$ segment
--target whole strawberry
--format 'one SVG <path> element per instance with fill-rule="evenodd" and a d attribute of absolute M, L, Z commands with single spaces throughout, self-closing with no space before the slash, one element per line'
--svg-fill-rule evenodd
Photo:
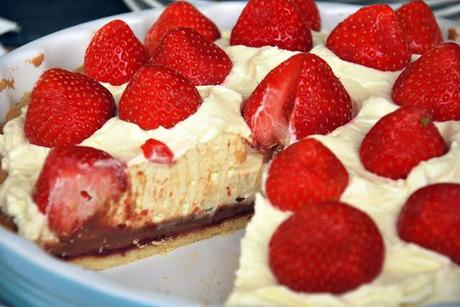
<path fill-rule="evenodd" d="M 352 116 L 352 106 L 350 97 L 343 86 L 334 74 L 326 62 L 317 56 L 310 54 L 298 54 L 293 56 L 273 69 L 261 82 L 245 102 L 242 108 L 242 114 L 252 132 L 253 145 L 259 149 L 266 150 L 289 143 L 289 137 L 291 133 L 298 140 L 312 134 L 325 134 L 348 122 Z"/>
<path fill-rule="evenodd" d="M 412 63 L 403 71 L 394 84 L 392 91 L 392 98 L 394 102 L 402 106 L 420 106 L 428 109 L 432 115 L 435 121 L 460 120 L 460 46 L 454 43 L 445 43 L 430 50 L 423 55 L 416 61 Z"/>
<path fill-rule="evenodd" d="M 295 291 L 311 293 L 326 293 L 340 294 L 354 289 L 375 279 L 382 270 L 384 258 L 384 246 L 382 237 L 376 225 L 367 214 L 346 204 L 338 202 L 324 202 L 322 203 L 313 203 L 296 212 L 281 224 L 272 236 L 269 245 L 269 264 L 272 271 L 279 283 Z"/>
<path fill-rule="evenodd" d="M 283 0 L 249 0 L 238 19 L 231 33 L 230 42 L 231 45 L 244 45 L 252 47 L 259 47 L 267 45 L 276 46 L 282 49 L 297 51 L 309 51 L 312 47 L 312 38 L 309 25 L 300 8 L 294 2 Z"/>
<path fill-rule="evenodd" d="M 343 60 L 355 63 L 384 71 L 396 71 L 402 69 L 409 63 L 410 55 L 403 32 L 398 22 L 395 12 L 388 5 L 378 4 L 374 4 L 360 9 L 340 23 L 336 27 L 331 33 L 327 40 L 327 47 Z"/>
<path fill-rule="evenodd" d="M 30 143 L 37 145 L 49 147 L 66 146 L 77 144 L 93 134 L 98 129 L 109 119 L 115 115 L 115 106 L 113 98 L 109 91 L 99 84 L 88 77 L 79 73 L 74 73 L 58 68 L 53 68 L 44 72 L 36 83 L 32 91 L 30 100 L 26 115 L 24 129 L 25 134 Z"/>
<path fill-rule="evenodd" d="M 438 130 L 431 120 L 431 116 L 427 110 L 415 107 L 403 107 L 381 118 L 371 129 L 366 135 L 360 146 L 360 155 L 361 161 L 366 169 L 378 175 L 394 179 L 405 179 L 413 168 L 421 162 L 436 157 L 443 155 L 447 152 L 447 147 L 443 139 Z"/>
<path fill-rule="evenodd" d="M 310 28 L 311 29 L 315 31 L 320 31 L 321 25 L 321 21 L 320 17 L 319 10 L 314 0 L 291 0 L 300 10 L 301 12 L 304 16 L 306 21 Z"/>
<path fill-rule="evenodd" d="M 190 28 L 176 28 L 168 32 L 163 38 L 160 44 L 152 55 L 151 63 L 167 67 L 178 72 L 191 81 L 195 86 L 200 85 L 210 85 L 221 84 L 229 73 L 233 65 L 230 59 L 222 49 L 213 43 L 209 42 L 205 39 L 197 32 Z"/>
<path fill-rule="evenodd" d="M 288 210 L 295 211 L 321 201 L 333 201 L 338 200 L 348 185 L 349 177 L 345 168 L 333 153 L 326 147 L 318 141 L 314 139 L 305 139 L 297 143 L 291 145 L 274 157 L 269 167 L 267 177 L 265 189 L 268 198 L 272 204 L 282 210 Z"/>
<path fill-rule="evenodd" d="M 150 55 L 152 55 L 165 33 L 172 29 L 182 27 L 192 28 L 204 37 L 208 42 L 212 42 L 220 38 L 220 33 L 216 25 L 209 19 L 200 12 L 191 4 L 185 1 L 179 1 L 169 4 L 168 6 L 153 25 L 149 29 L 145 38 L 145 45 Z"/>
<path fill-rule="evenodd" d="M 120 20 L 113 20 L 98 30 L 92 39 L 86 50 L 84 61 L 84 70 L 85 74 L 97 81 L 109 83 L 113 85 L 120 85 L 129 81 L 133 74 L 142 66 L 148 63 L 148 55 L 146 49 L 136 37 L 128 25 L 124 22 Z"/>
<path fill-rule="evenodd" d="M 399 216 L 397 224 L 398 233 L 401 239 L 408 242 L 413 243 L 442 254 L 448 257 L 454 262 L 460 265 L 460 185 L 452 183 L 440 183 L 427 186 L 420 189 L 413 193 L 406 202 Z"/>
<path fill-rule="evenodd" d="M 404 33 L 408 44 L 409 51 L 412 53 L 422 54 L 443 42 L 442 34 L 435 17 L 430 7 L 422 0 L 414 0 L 403 5 L 398 9 L 396 11 L 396 15 Z"/>
<path fill-rule="evenodd" d="M 201 103 L 201 98 L 195 87 L 185 78 L 173 71 L 165 67 L 150 65 L 146 65 L 139 69 L 130 81 L 121 98 L 119 104 L 119 117 L 123 120 L 135 123 L 145 130 L 155 129 L 162 125 L 165 128 L 171 128 L 197 111 Z"/>
<path fill-rule="evenodd" d="M 53 148 L 50 152 L 36 183 L 33 198 L 40 211 L 47 215 L 48 223 L 50 227 L 60 239 L 65 240 L 69 239 L 77 233 L 84 225 L 90 219 L 98 212 L 108 207 L 110 203 L 118 200 L 128 187 L 128 179 L 123 167 L 119 162 L 103 151 L 89 147 L 79 146 Z"/>
<path fill-rule="evenodd" d="M 336 77 L 327 63 L 316 55 L 306 54 L 304 58 L 301 74 L 297 88 L 295 105 L 291 116 L 290 125 L 290 129 L 297 139 L 302 139 L 307 136 L 314 134 L 326 134 L 347 123 L 352 119 L 352 105 L 351 98 L 338 78 Z"/>

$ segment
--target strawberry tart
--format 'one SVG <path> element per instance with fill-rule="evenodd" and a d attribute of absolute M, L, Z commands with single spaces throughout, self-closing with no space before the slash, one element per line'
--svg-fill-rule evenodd
<path fill-rule="evenodd" d="M 122 20 L 114 20 L 97 31 L 87 48 L 81 73 L 55 68 L 46 71 L 37 82 L 19 116 L 6 122 L 0 140 L 2 167 L 8 174 L 0 189 L 0 208 L 19 234 L 35 241 L 57 257 L 70 258 L 109 253 L 131 247 L 135 248 L 167 237 L 207 226 L 250 212 L 255 198 L 255 213 L 246 229 L 235 286 L 226 304 L 237 306 L 311 305 L 316 306 L 391 306 L 460 301 L 460 173 L 458 165 L 460 134 L 460 46 L 443 40 L 441 31 L 429 7 L 421 0 L 412 1 L 395 10 L 386 5 L 373 5 L 361 8 L 338 24 L 329 34 L 320 31 L 320 16 L 314 0 L 249 0 L 230 33 L 222 36 L 215 24 L 187 2 L 172 3 L 152 25 L 142 44 Z"/>

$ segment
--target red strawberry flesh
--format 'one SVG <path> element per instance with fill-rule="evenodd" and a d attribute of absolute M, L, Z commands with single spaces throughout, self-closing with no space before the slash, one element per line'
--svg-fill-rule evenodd
<path fill-rule="evenodd" d="M 366 135 L 360 147 L 360 157 L 363 164 L 366 169 L 378 175 L 394 179 L 402 179 L 406 178 L 413 168 L 421 162 L 436 157 L 443 155 L 447 152 L 447 148 L 442 137 L 434 124 L 428 111 L 415 107 L 404 107 L 381 118 L 371 129 Z"/>
<path fill-rule="evenodd" d="M 212 42 L 219 38 L 220 38 L 220 33 L 216 25 L 199 11 L 191 4 L 185 1 L 176 1 L 178 2 L 171 3 L 163 12 L 155 23 L 150 28 L 145 38 L 145 45 L 150 55 L 153 55 L 159 43 L 163 37 L 169 30 L 182 27 L 192 28 L 204 37 L 208 42 Z"/>
<path fill-rule="evenodd" d="M 174 153 L 170 150 L 168 146 L 162 142 L 154 139 L 148 139 L 141 147 L 145 158 L 152 162 L 156 163 L 163 164 L 171 165 L 174 161 Z"/>
<path fill-rule="evenodd" d="M 374 280 L 382 271 L 384 256 L 384 246 L 382 237 L 377 227 L 370 217 L 364 213 L 346 204 L 337 202 L 325 202 L 321 203 L 314 203 L 293 214 L 279 226 L 271 238 L 269 245 L 269 265 L 278 282 L 297 292 L 342 294 Z"/>
<path fill-rule="evenodd" d="M 113 20 L 98 30 L 92 39 L 86 51 L 84 61 L 84 73 L 98 82 L 107 82 L 113 85 L 120 85 L 129 81 L 133 74 L 142 66 L 148 63 L 148 55 L 145 48 L 126 23 L 120 20 Z"/>
<path fill-rule="evenodd" d="M 151 62 L 154 64 L 164 66 L 176 71 L 191 81 L 195 86 L 200 85 L 212 85 L 221 84 L 229 73 L 233 65 L 227 54 L 219 47 L 213 43 L 206 40 L 195 30 L 188 28 L 177 28 L 170 31 L 164 36 L 156 50 L 152 55 Z"/>
<path fill-rule="evenodd" d="M 413 243 L 442 254 L 448 257 L 457 264 L 460 265 L 460 185 L 452 183 L 440 183 L 424 187 L 413 193 L 406 202 L 399 216 L 397 224 L 398 234 L 402 240 Z"/>
<path fill-rule="evenodd" d="M 99 210 L 113 201 L 117 201 L 127 188 L 127 177 L 121 164 L 107 153 L 93 148 L 80 146 L 54 148 L 50 151 L 36 184 L 33 198 L 42 213 L 47 215 L 49 226 L 61 239 L 65 240 L 73 236 Z"/>
<path fill-rule="evenodd" d="M 315 31 L 320 31 L 321 25 L 321 21 L 320 17 L 319 10 L 314 0 L 291 0 L 300 10 L 304 16 L 306 21 L 310 28 L 311 29 Z"/>
<path fill-rule="evenodd" d="M 161 126 L 169 129 L 196 112 L 201 104 L 201 98 L 195 87 L 186 79 L 168 68 L 152 65 L 147 65 L 139 69 L 130 82 L 124 92 L 120 100 L 119 107 L 119 116 L 123 120 L 135 123 L 145 130 L 155 129 Z"/>
<path fill-rule="evenodd" d="M 395 13 L 388 5 L 376 4 L 362 8 L 344 20 L 332 31 L 327 40 L 327 47 L 343 60 L 355 63 L 384 71 L 396 71 L 402 69 L 409 63 L 410 57 L 405 38 L 399 24 Z"/>
<path fill-rule="evenodd" d="M 115 115 L 115 106 L 113 98 L 109 91 L 99 84 L 84 75 L 67 71 L 59 68 L 53 68 L 44 72 L 33 88 L 26 115 L 24 128 L 25 134 L 30 143 L 37 145 L 49 147 L 74 145 L 79 143 L 90 136 L 108 120 Z"/>
<path fill-rule="evenodd" d="M 297 143 L 291 145 L 274 157 L 269 167 L 266 182 L 266 193 L 268 198 L 274 206 L 282 210 L 288 210 L 295 211 L 314 203 L 322 201 L 331 201 L 338 200 L 348 185 L 349 179 L 348 173 L 343 165 L 331 151 L 321 143 L 314 139 L 305 139 Z"/>

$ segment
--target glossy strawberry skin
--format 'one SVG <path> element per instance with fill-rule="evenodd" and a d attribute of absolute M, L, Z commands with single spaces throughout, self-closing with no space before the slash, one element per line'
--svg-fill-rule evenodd
<path fill-rule="evenodd" d="M 168 32 L 163 38 L 155 52 L 152 55 L 151 60 L 152 64 L 164 66 L 176 71 L 191 81 L 195 86 L 202 85 L 216 85 L 222 83 L 230 72 L 233 66 L 232 62 L 226 53 L 219 47 L 213 43 L 206 41 L 199 33 L 192 29 L 188 28 L 177 28 Z"/>
<path fill-rule="evenodd" d="M 150 55 L 153 55 L 157 47 L 166 32 L 172 29 L 182 27 L 192 28 L 204 37 L 208 42 L 212 42 L 220 38 L 220 33 L 216 25 L 208 18 L 200 12 L 191 4 L 185 1 L 178 1 L 170 4 L 163 12 L 155 23 L 149 29 L 145 38 L 145 45 Z"/>
<path fill-rule="evenodd" d="M 286 145 L 289 141 L 289 132 L 293 134 L 296 139 L 301 139 L 312 134 L 325 134 L 348 122 L 352 116 L 352 106 L 350 97 L 343 86 L 334 74 L 326 62 L 315 55 L 309 54 L 298 54 L 293 56 L 273 69 L 262 81 L 244 103 L 242 109 L 242 114 L 252 132 L 253 144 L 256 148 L 267 151 L 280 145 Z"/>
<path fill-rule="evenodd" d="M 384 246 L 382 237 L 377 227 L 370 217 L 363 212 L 346 204 L 337 202 L 324 202 L 320 203 L 313 203 L 294 213 L 278 227 L 272 236 L 269 245 L 269 264 L 272 271 L 279 283 L 297 292 L 339 294 L 350 291 L 375 279 L 382 270 L 384 258 Z"/>
<path fill-rule="evenodd" d="M 395 13 L 388 5 L 376 4 L 362 8 L 344 20 L 332 31 L 327 40 L 327 47 L 343 60 L 355 63 L 384 71 L 396 71 L 402 69 L 409 63 L 410 57 L 405 38 L 399 24 Z"/>
<path fill-rule="evenodd" d="M 119 117 L 123 120 L 135 123 L 145 130 L 155 129 L 162 125 L 165 128 L 170 128 L 195 113 L 201 104 L 201 98 L 195 87 L 186 79 L 168 68 L 152 65 L 147 65 L 139 69 L 130 82 L 124 92 L 120 100 L 119 107 Z"/>
<path fill-rule="evenodd" d="M 287 210 L 296 211 L 313 203 L 324 201 L 333 201 L 338 200 L 348 184 L 349 180 L 348 174 L 344 166 L 332 152 L 320 142 L 314 139 L 305 139 L 291 145 L 274 157 L 269 167 L 267 177 L 265 189 L 268 198 L 274 206 L 282 210 Z"/>
<path fill-rule="evenodd" d="M 412 53 L 423 54 L 430 49 L 442 43 L 443 41 L 441 30 L 431 9 L 423 0 L 416 0 L 405 4 L 395 11 L 407 41 L 409 50 Z"/>
<path fill-rule="evenodd" d="M 144 157 L 148 160 L 155 163 L 161 164 L 172 165 L 174 161 L 174 154 L 167 145 L 160 141 L 153 139 L 148 139 L 141 147 Z"/>
<path fill-rule="evenodd" d="M 423 107 L 429 110 L 435 121 L 460 120 L 460 46 L 454 43 L 445 43 L 430 50 L 423 55 L 417 60 L 409 65 L 401 74 L 395 82 L 392 91 L 392 98 L 394 102 L 402 106 L 416 106 Z"/>
<path fill-rule="evenodd" d="M 443 139 L 438 130 L 431 120 L 431 116 L 427 110 L 415 107 L 404 107 L 381 118 L 371 129 L 366 135 L 360 147 L 360 155 L 361 161 L 366 169 L 378 175 L 394 179 L 405 179 L 413 168 L 421 162 L 436 157 L 443 155 L 447 152 L 447 147 Z"/>
<path fill-rule="evenodd" d="M 126 23 L 120 20 L 113 20 L 98 30 L 92 39 L 86 50 L 84 61 L 84 73 L 96 81 L 109 83 L 113 85 L 120 85 L 129 81 L 133 74 L 142 66 L 148 63 L 149 57 L 145 48 Z"/>
<path fill-rule="evenodd" d="M 352 103 L 349 95 L 342 84 L 325 61 L 314 55 L 308 54 L 305 55 L 300 79 L 297 88 L 295 105 L 291 116 L 290 127 L 298 141 L 308 136 L 314 134 L 326 134 L 347 123 L 352 119 Z"/>
<path fill-rule="evenodd" d="M 250 0 L 243 10 L 236 24 L 232 30 L 230 41 L 230 45 L 244 45 L 252 47 L 259 47 L 268 45 L 272 46 L 276 46 L 283 49 L 308 52 L 312 47 L 312 38 L 309 26 L 302 12 L 293 2 L 282 0 Z"/>
<path fill-rule="evenodd" d="M 320 17 L 319 10 L 314 0 L 291 0 L 300 10 L 304 16 L 311 30 L 318 31 L 320 31 L 321 25 L 321 21 Z"/>
<path fill-rule="evenodd" d="M 412 194 L 406 202 L 399 216 L 397 224 L 398 233 L 401 239 L 408 242 L 413 243 L 442 254 L 448 257 L 455 263 L 460 265 L 460 185 L 452 183 L 440 183 L 423 187 Z"/>
<path fill-rule="evenodd" d="M 109 119 L 115 115 L 115 106 L 113 98 L 109 91 L 99 84 L 88 77 L 79 73 L 74 73 L 58 68 L 46 70 L 36 83 L 32 91 L 30 100 L 26 115 L 24 130 L 26 136 L 30 143 L 42 146 L 50 147 L 76 145 L 91 135 Z"/>
<path fill-rule="evenodd" d="M 71 146 L 51 149 L 36 183 L 33 198 L 40 211 L 47 215 L 48 223 L 50 227 L 60 239 L 67 240 L 77 233 L 87 221 L 111 202 L 118 200 L 127 189 L 128 185 L 127 176 L 121 163 L 114 159 L 106 152 L 89 147 L 81 146 Z"/>

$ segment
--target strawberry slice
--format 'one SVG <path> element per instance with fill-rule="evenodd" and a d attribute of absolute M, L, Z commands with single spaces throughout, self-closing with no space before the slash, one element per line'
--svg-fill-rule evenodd
<path fill-rule="evenodd" d="M 155 50 L 165 33 L 172 29 L 182 27 L 192 28 L 204 37 L 208 42 L 212 42 L 220 38 L 220 33 L 216 25 L 209 19 L 200 12 L 190 3 L 183 1 L 176 1 L 178 2 L 171 3 L 163 12 L 154 24 L 149 29 L 145 38 L 145 45 L 150 55 L 154 54 Z"/>
<path fill-rule="evenodd" d="M 213 43 L 209 42 L 193 29 L 189 28 L 176 28 L 168 32 L 163 38 L 156 50 L 152 55 L 151 62 L 154 64 L 168 67 L 178 72 L 189 79 L 195 86 L 200 85 L 210 85 L 221 84 L 229 73 L 233 65 L 230 59 L 222 49 Z"/>
<path fill-rule="evenodd" d="M 306 21 L 310 28 L 311 29 L 315 31 L 320 31 L 321 25 L 321 21 L 320 17 L 319 10 L 314 0 L 291 0 L 291 2 L 295 4 L 300 10 L 304 16 Z"/>
<path fill-rule="evenodd" d="M 174 154 L 167 145 L 160 141 L 153 139 L 148 139 L 141 147 L 145 158 L 152 162 L 162 164 L 172 165 L 174 161 Z"/>
<path fill-rule="evenodd" d="M 79 143 L 91 135 L 109 119 L 115 115 L 115 106 L 113 97 L 108 90 L 88 77 L 79 73 L 74 73 L 58 68 L 53 68 L 44 72 L 36 83 L 32 91 L 30 100 L 26 115 L 24 129 L 25 134 L 30 143 L 37 145 L 49 147 L 74 145 Z"/>
<path fill-rule="evenodd" d="M 394 84 L 392 91 L 392 98 L 394 102 L 402 106 L 418 106 L 426 108 L 431 112 L 433 119 L 437 121 L 460 120 L 460 46 L 454 43 L 445 43 L 428 51 L 417 60 L 409 65 L 398 78 Z"/>
<path fill-rule="evenodd" d="M 440 183 L 427 186 L 418 190 L 411 195 L 406 202 L 399 216 L 397 224 L 398 234 L 402 240 L 413 243 L 442 254 L 448 257 L 457 264 L 460 265 L 460 185 L 452 183 Z"/>
<path fill-rule="evenodd" d="M 168 68 L 152 65 L 147 65 L 140 68 L 129 83 L 122 96 L 119 103 L 119 117 L 123 120 L 135 123 L 145 130 L 155 129 L 161 126 L 168 128 L 172 127 L 189 116 L 195 113 L 201 104 L 201 98 L 195 87 L 186 79 Z"/>
<path fill-rule="evenodd" d="M 367 214 L 346 204 L 338 202 L 325 202 L 321 203 L 314 203 L 293 214 L 277 228 L 269 243 L 269 264 L 272 271 L 279 283 L 299 292 L 340 294 L 354 289 L 375 279 L 382 270 L 384 258 L 384 246 L 382 237 L 375 223 Z"/>
<path fill-rule="evenodd" d="M 336 26 L 327 39 L 327 47 L 343 60 L 355 63 L 384 71 L 396 71 L 402 69 L 409 63 L 410 57 L 405 38 L 394 11 L 387 5 L 377 4 L 362 8 L 347 18 Z"/>
<path fill-rule="evenodd" d="M 283 0 L 249 0 L 238 19 L 236 24 L 232 30 L 230 41 L 230 45 L 244 45 L 252 47 L 259 47 L 268 45 L 295 51 L 309 51 L 312 47 L 312 38 L 308 23 L 300 8 L 294 2 Z"/>
<path fill-rule="evenodd" d="M 341 195 L 348 185 L 349 177 L 345 168 L 338 158 L 326 147 L 318 141 L 314 139 L 305 139 L 297 143 L 291 145 L 274 157 L 269 167 L 266 182 L 266 194 L 272 204 L 282 210 L 287 210 L 296 211 L 313 203 L 323 201 L 332 201 L 339 200 Z"/>
<path fill-rule="evenodd" d="M 438 130 L 431 120 L 431 116 L 427 110 L 415 107 L 402 107 L 396 111 L 386 115 L 377 122 L 366 135 L 360 146 L 360 155 L 361 161 L 366 169 L 378 175 L 394 179 L 402 179 L 406 178 L 412 169 L 421 162 L 436 157 L 443 155 L 447 152 L 447 147 L 443 139 Z"/>
<path fill-rule="evenodd" d="M 89 147 L 82 146 L 57 147 L 50 151 L 43 168 L 36 183 L 33 198 L 40 211 L 47 215 L 49 227 L 63 240 L 67 240 L 76 234 L 90 218 L 94 216 L 99 210 L 103 210 L 110 202 L 117 201 L 127 189 L 128 185 L 127 176 L 122 165 L 106 152 Z"/>
<path fill-rule="evenodd" d="M 242 114 L 253 134 L 253 146 L 263 150 L 269 150 L 279 145 L 285 145 L 289 143 L 289 129 L 297 139 L 301 139 L 311 134 L 325 134 L 346 123 L 351 119 L 352 113 L 351 99 L 341 83 L 335 76 L 327 63 L 315 55 L 309 54 L 298 54 L 293 56 L 273 69 L 261 82 L 245 102 L 242 108 Z"/>
<path fill-rule="evenodd" d="M 120 20 L 113 20 L 105 25 L 96 32 L 86 50 L 84 61 L 84 70 L 85 74 L 97 81 L 109 83 L 113 85 L 120 85 L 129 81 L 133 74 L 142 66 L 148 63 L 148 55 L 145 48 L 126 23 Z"/>
<path fill-rule="evenodd" d="M 431 9 L 423 0 L 415 0 L 401 6 L 400 8 L 396 10 L 396 15 L 404 33 L 408 44 L 409 51 L 412 53 L 423 54 L 430 49 L 442 43 L 443 41 L 441 30 Z"/>

